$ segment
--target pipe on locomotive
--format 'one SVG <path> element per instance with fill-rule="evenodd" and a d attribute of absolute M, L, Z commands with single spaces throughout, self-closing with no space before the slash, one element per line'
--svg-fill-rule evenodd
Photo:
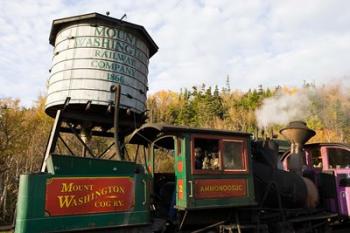
<path fill-rule="evenodd" d="M 319 198 L 318 191 L 316 186 L 310 179 L 303 177 L 303 169 L 305 165 L 305 151 L 303 150 L 304 144 L 316 134 L 315 131 L 307 127 L 306 123 L 302 121 L 292 121 L 284 128 L 280 130 L 280 133 L 290 141 L 291 145 L 291 150 L 290 154 L 288 158 L 288 169 L 292 172 L 294 172 L 303 178 L 307 191 L 306 206 L 310 207 L 314 207 L 318 204 Z"/>
<path fill-rule="evenodd" d="M 281 134 L 290 141 L 291 145 L 291 151 L 288 160 L 288 169 L 293 172 L 299 175 L 302 175 L 303 166 L 305 165 L 305 152 L 303 151 L 303 147 L 306 142 L 315 135 L 315 131 L 307 127 L 306 123 L 302 121 L 292 121 L 284 128 L 280 130 Z"/>

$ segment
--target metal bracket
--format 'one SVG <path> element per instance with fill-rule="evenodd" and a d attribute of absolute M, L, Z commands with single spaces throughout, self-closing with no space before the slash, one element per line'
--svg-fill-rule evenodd
<path fill-rule="evenodd" d="M 193 196 L 193 181 L 188 181 L 188 182 L 190 186 L 190 192 L 189 197 L 192 198 Z"/>
<path fill-rule="evenodd" d="M 144 185 L 144 202 L 143 200 L 142 205 L 146 205 L 147 199 L 147 182 L 144 180 L 142 180 L 142 181 Z"/>

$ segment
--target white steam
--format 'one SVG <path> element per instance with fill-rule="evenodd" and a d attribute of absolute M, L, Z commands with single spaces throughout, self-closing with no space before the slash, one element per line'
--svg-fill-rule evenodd
<path fill-rule="evenodd" d="M 303 90 L 297 91 L 293 93 L 286 93 L 278 92 L 275 96 L 268 98 L 264 100 L 262 106 L 255 112 L 258 125 L 259 128 L 265 128 L 270 126 L 274 124 L 285 125 L 291 121 L 295 121 L 300 120 L 305 121 L 310 114 L 310 109 L 311 101 L 310 99 L 311 93 L 308 93 L 304 88 Z"/>

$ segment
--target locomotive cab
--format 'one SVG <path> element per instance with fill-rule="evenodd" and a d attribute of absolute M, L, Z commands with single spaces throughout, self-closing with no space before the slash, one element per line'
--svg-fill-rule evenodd
<path fill-rule="evenodd" d="M 250 156 L 250 134 L 237 132 L 207 129 L 200 129 L 159 124 L 146 124 L 132 134 L 129 138 L 128 143 L 142 145 L 148 148 L 148 155 L 144 165 L 151 179 L 151 192 L 152 206 L 156 216 L 168 219 L 172 221 L 181 221 L 182 226 L 189 224 L 207 224 L 227 217 L 227 211 L 233 207 L 238 207 L 256 205 L 253 186 L 253 179 Z"/>

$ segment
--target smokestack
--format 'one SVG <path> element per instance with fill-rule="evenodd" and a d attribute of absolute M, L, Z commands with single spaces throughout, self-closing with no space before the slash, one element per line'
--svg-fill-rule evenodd
<path fill-rule="evenodd" d="M 283 136 L 289 140 L 291 144 L 291 153 L 288 159 L 288 169 L 300 175 L 302 175 L 302 168 L 305 162 L 304 160 L 305 154 L 303 150 L 303 145 L 311 138 L 315 135 L 315 131 L 307 127 L 306 123 L 302 121 L 293 121 L 288 124 L 286 128 L 281 129 L 280 132 Z"/>

